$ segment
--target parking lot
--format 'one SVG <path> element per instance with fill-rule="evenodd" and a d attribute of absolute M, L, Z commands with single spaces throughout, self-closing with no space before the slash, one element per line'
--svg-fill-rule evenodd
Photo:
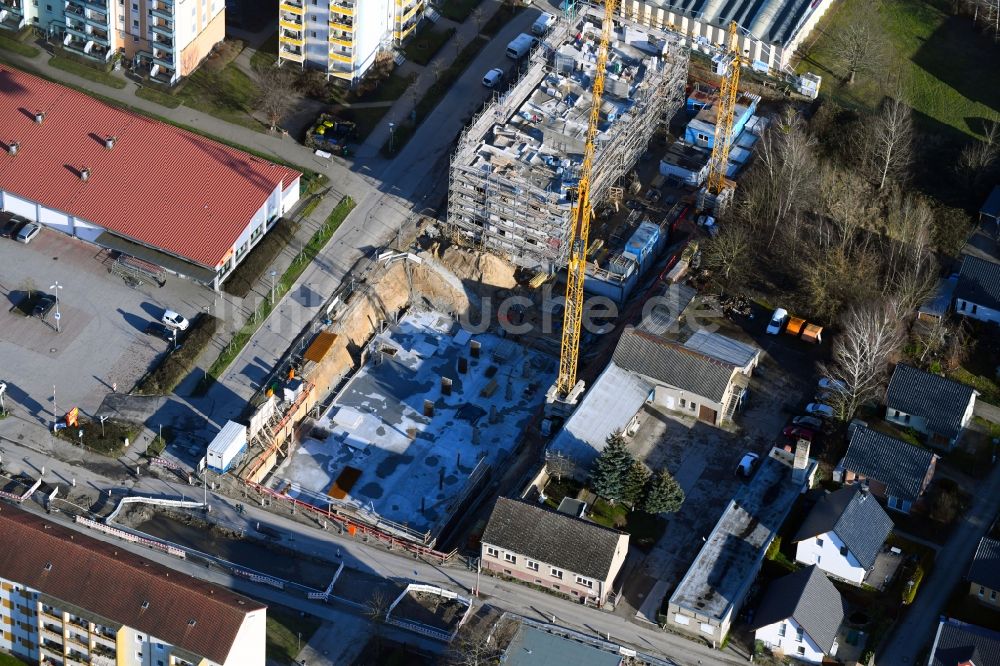
<path fill-rule="evenodd" d="M 109 273 L 105 263 L 109 258 L 99 247 L 45 228 L 28 245 L 0 238 L 0 291 L 7 305 L 0 313 L 0 381 L 7 382 L 7 408 L 18 414 L 44 422 L 51 420 L 54 394 L 60 414 L 77 405 L 85 414 L 92 414 L 115 385 L 119 392 L 128 391 L 159 354 L 167 350 L 168 342 L 142 333 L 149 322 L 159 319 L 167 306 L 190 318 L 214 301 L 212 292 L 194 283 L 178 278 L 168 278 L 165 286 L 145 285 L 130 289 L 122 279 Z M 50 285 L 59 284 L 59 333 L 56 329 L 55 307 L 43 318 L 24 316 L 13 308 L 31 291 L 56 292 Z"/>

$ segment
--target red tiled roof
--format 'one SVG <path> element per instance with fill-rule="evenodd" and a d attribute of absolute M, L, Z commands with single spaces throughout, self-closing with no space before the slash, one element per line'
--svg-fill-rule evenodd
<path fill-rule="evenodd" d="M 118 623 L 126 625 L 218 663 L 224 663 L 247 613 L 265 608 L 262 604 L 225 589 L 178 572 L 147 559 L 16 508 L 4 506 L 0 508 L 0 530 L 3 546 L 0 550 L 0 576 L 19 583 Z"/>
<path fill-rule="evenodd" d="M 104 104 L 87 95 L 10 68 L 0 66 L 0 140 L 5 148 L 12 142 L 20 144 L 16 156 L 0 149 L 0 189 L 95 224 L 140 242 L 214 269 L 221 262 L 253 216 L 280 182 L 285 189 L 302 174 L 167 124 Z M 117 137 L 113 149 L 107 150 L 103 141 L 110 136 Z M 88 182 L 82 181 L 78 172 L 85 167 L 91 171 Z M 38 125 L 34 120 L 35 111 L 45 111 L 44 121 Z"/>

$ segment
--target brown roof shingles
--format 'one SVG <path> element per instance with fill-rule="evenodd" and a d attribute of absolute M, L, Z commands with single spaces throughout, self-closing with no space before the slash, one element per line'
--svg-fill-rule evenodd
<path fill-rule="evenodd" d="M 265 608 L 262 604 L 221 587 L 204 582 L 107 543 L 92 538 L 19 509 L 0 506 L 0 540 L 4 545 L 0 550 L 0 576 L 19 583 L 118 623 L 126 625 L 217 663 L 224 663 L 247 614 Z"/>

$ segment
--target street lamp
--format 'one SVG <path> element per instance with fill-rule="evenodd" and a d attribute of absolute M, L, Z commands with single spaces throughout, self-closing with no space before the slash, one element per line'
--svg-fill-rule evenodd
<path fill-rule="evenodd" d="M 390 154 L 392 154 L 394 149 L 394 134 L 396 126 L 394 122 L 390 122 L 389 125 L 390 136 L 389 149 Z"/>
<path fill-rule="evenodd" d="M 55 307 L 56 311 L 54 316 L 56 323 L 57 333 L 61 332 L 60 331 L 60 321 L 61 317 L 59 305 L 59 293 L 63 286 L 57 281 L 49 288 L 55 291 Z"/>
<path fill-rule="evenodd" d="M 58 418 L 57 414 L 58 412 L 56 398 L 56 387 L 57 386 L 53 385 L 53 431 L 55 431 L 55 427 L 58 422 Z"/>
<path fill-rule="evenodd" d="M 275 278 L 278 273 L 274 270 L 270 271 L 271 281 L 271 303 L 273 307 L 275 296 Z"/>
<path fill-rule="evenodd" d="M 5 415 L 6 413 L 3 397 L 5 393 L 7 388 L 7 384 L 3 382 L 0 382 L 0 415 Z"/>

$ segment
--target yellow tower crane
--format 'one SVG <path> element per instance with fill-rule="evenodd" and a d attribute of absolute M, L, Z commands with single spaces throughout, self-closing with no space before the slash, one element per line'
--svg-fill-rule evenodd
<path fill-rule="evenodd" d="M 613 16 L 618 0 L 604 0 L 605 12 L 597 55 L 596 68 L 592 91 L 592 101 L 583 159 L 575 202 L 572 209 L 569 239 L 569 251 L 567 283 L 559 372 L 555 387 L 557 396 L 564 399 L 574 390 L 576 383 L 584 299 L 584 283 L 587 261 L 589 230 L 592 213 L 590 191 L 596 139 L 598 134 L 608 53 L 613 27 Z"/>
<path fill-rule="evenodd" d="M 721 55 L 716 71 L 723 76 L 720 89 L 713 148 L 711 155 L 707 180 L 707 188 L 710 194 L 718 195 L 723 191 L 732 140 L 735 108 L 740 75 L 741 59 L 738 42 L 738 27 L 735 21 L 730 24 L 728 31 L 727 48 Z"/>

